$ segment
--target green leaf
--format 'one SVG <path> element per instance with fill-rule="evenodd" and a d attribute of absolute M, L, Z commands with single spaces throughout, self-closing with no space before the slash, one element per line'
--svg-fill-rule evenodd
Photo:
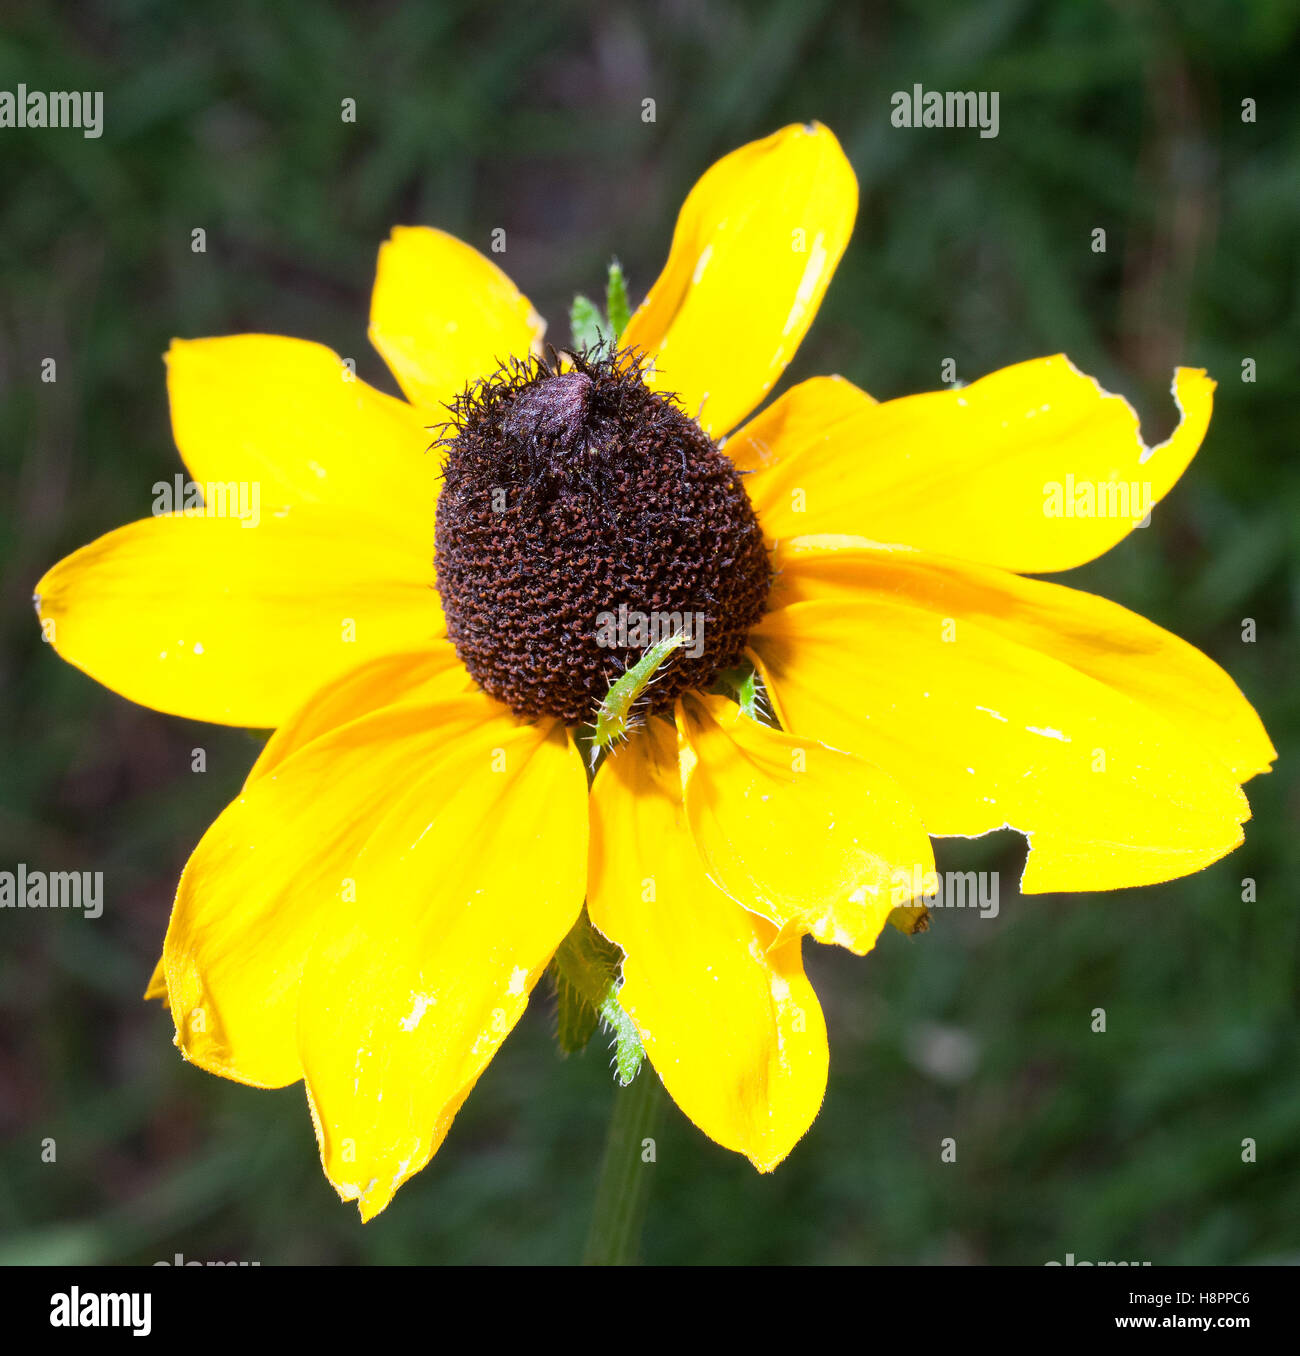
<path fill-rule="evenodd" d="M 602 340 L 604 334 L 608 327 L 608 323 L 593 302 L 581 294 L 574 297 L 570 312 L 571 333 L 574 346 L 579 351 L 595 348 Z"/>
<path fill-rule="evenodd" d="M 606 295 L 606 310 L 613 336 L 617 339 L 621 337 L 630 317 L 630 309 L 625 278 L 620 263 L 614 259 L 609 265 Z"/>
<path fill-rule="evenodd" d="M 583 1049 L 590 1039 L 598 1019 L 614 1037 L 616 1069 L 619 1083 L 626 1087 L 636 1075 L 645 1056 L 636 1028 L 618 1003 L 617 993 L 621 983 L 622 954 L 619 948 L 595 930 L 585 910 L 558 949 L 552 963 L 560 1004 L 558 1037 L 567 1054 Z"/>

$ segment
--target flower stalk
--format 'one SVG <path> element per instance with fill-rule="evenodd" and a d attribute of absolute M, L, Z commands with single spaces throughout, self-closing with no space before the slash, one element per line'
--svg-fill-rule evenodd
<path fill-rule="evenodd" d="M 637 1263 L 641 1236 L 651 1187 L 655 1160 L 655 1138 L 663 1112 L 664 1092 L 660 1080 L 647 1063 L 628 1087 L 615 1087 L 613 1109 L 601 1167 L 597 1193 L 583 1259 L 584 1265 L 602 1266 L 631 1265 Z"/>

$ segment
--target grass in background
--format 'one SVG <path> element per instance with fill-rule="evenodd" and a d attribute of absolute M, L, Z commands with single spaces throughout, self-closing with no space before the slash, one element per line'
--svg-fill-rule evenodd
<path fill-rule="evenodd" d="M 820 118 L 840 135 L 863 184 L 860 222 L 824 309 L 786 381 L 837 370 L 882 398 L 937 387 L 947 357 L 964 381 L 1015 360 L 1061 350 L 1139 406 L 1150 442 L 1174 423 L 1168 387 L 1174 363 L 1207 366 L 1221 385 L 1206 447 L 1149 528 L 1070 579 L 1165 624 L 1224 663 L 1255 702 L 1282 753 L 1281 771 L 1252 783 L 1247 846 L 1206 872 L 1166 886 L 1099 896 L 1015 898 L 1023 845 L 1015 835 L 943 844 L 942 867 L 1003 871 L 999 918 L 942 913 L 924 938 L 887 937 L 865 961 L 807 946 L 832 1037 L 831 1083 L 822 1116 L 782 1170 L 763 1179 L 673 1113 L 660 1144 L 644 1252 L 651 1262 L 1025 1262 L 1078 1258 L 1168 1262 L 1300 1261 L 1300 1024 L 1297 1020 L 1295 589 L 1300 495 L 1295 387 L 1300 209 L 1292 4 L 893 3 L 869 8 L 807 2 L 533 7 L 507 12 L 464 4 L 132 4 L 12 5 L 0 27 L 0 88 L 104 89 L 106 131 L 97 142 L 70 131 L 0 132 L 0 694 L 0 863 L 105 871 L 104 918 L 12 914 L 0 920 L 0 1261 L 149 1262 L 174 1256 L 289 1262 L 555 1261 L 579 1257 L 612 1093 L 603 1050 L 560 1061 L 542 993 L 464 1108 L 444 1149 L 365 1230 L 322 1179 L 301 1089 L 256 1093 L 182 1065 L 164 1012 L 140 1001 L 184 858 L 249 769 L 255 740 L 134 708 L 63 664 L 39 642 L 30 586 L 61 554 L 148 510 L 153 482 L 176 473 L 160 357 L 171 338 L 261 329 L 316 339 L 355 359 L 363 379 L 394 389 L 363 337 L 375 252 L 393 223 L 434 223 L 486 249 L 491 229 L 506 228 L 506 267 L 564 338 L 571 294 L 598 288 L 609 256 L 623 259 L 637 300 L 659 269 L 682 194 L 713 158 L 788 121 Z M 913 85 L 1000 91 L 1001 135 L 891 128 L 889 94 Z M 58 361 L 57 385 L 38 381 L 44 357 Z M 1258 122 L 1242 124 L 1241 99 L 1257 100 Z"/>

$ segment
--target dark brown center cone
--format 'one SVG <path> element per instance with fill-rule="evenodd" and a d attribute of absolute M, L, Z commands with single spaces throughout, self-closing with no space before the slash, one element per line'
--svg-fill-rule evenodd
<path fill-rule="evenodd" d="M 484 690 L 524 718 L 550 714 L 572 723 L 588 722 L 613 682 L 655 641 L 678 629 L 687 637 L 646 693 L 646 712 L 664 711 L 687 689 L 708 687 L 721 669 L 740 663 L 748 632 L 764 611 L 772 574 L 761 531 L 739 476 L 727 457 L 673 399 L 647 387 L 637 358 L 624 352 L 573 357 L 564 373 L 542 360 L 514 364 L 468 390 L 454 406 L 435 529 L 437 582 L 451 639 L 462 662 Z"/>

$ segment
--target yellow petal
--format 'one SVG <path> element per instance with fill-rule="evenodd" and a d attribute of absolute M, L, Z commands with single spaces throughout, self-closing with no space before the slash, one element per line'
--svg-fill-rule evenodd
<path fill-rule="evenodd" d="M 760 402 L 789 363 L 815 315 L 852 230 L 858 202 L 857 180 L 835 136 L 821 124 L 790 126 L 730 153 L 711 167 L 695 185 L 680 211 L 666 267 L 627 326 L 622 343 L 641 348 L 655 360 L 654 385 L 679 395 L 684 406 L 714 437 L 726 432 Z"/>
<path fill-rule="evenodd" d="M 682 802 L 676 743 L 671 726 L 656 720 L 601 766 L 593 788 L 589 910 L 593 923 L 626 951 L 619 1001 L 638 1028 L 652 1064 L 682 1111 L 715 1141 L 746 1156 L 761 1171 L 770 1171 L 785 1157 L 816 1116 L 824 1094 L 828 1059 L 824 1020 L 816 997 L 802 970 L 799 935 L 779 939 L 775 926 L 739 906 L 709 883 L 693 845 Z"/>
<path fill-rule="evenodd" d="M 784 483 L 774 476 L 760 475 L 784 464 L 793 472 L 807 457 L 816 464 L 829 459 L 829 453 L 818 455 L 822 443 L 851 444 L 857 437 L 858 421 L 867 416 L 876 404 L 871 396 L 840 376 L 813 377 L 790 389 L 725 441 L 724 450 L 738 470 L 746 475 L 745 483 L 754 503 L 784 529 L 793 520 L 803 525 L 804 519 L 791 517 L 807 511 L 791 489 L 788 504 L 778 498 Z M 849 456 L 847 469 L 851 470 L 862 457 L 857 449 Z M 785 535 L 784 531 L 768 530 L 769 538 Z"/>
<path fill-rule="evenodd" d="M 358 854 L 411 786 L 439 763 L 445 749 L 500 721 L 500 708 L 483 696 L 441 696 L 437 676 L 415 667 L 402 701 L 349 718 L 334 705 L 340 724 L 321 733 L 296 722 L 301 741 L 289 748 L 290 728 L 265 748 L 241 792 L 208 830 L 188 862 L 179 885 L 164 947 L 166 980 L 178 1042 L 188 1059 L 212 1072 L 257 1086 L 283 1086 L 301 1077 L 296 1032 L 299 992 L 305 962 L 331 901 L 354 895 Z"/>
<path fill-rule="evenodd" d="M 189 341 L 174 340 L 166 358 L 174 440 L 194 481 L 200 484 L 255 483 L 263 512 L 284 504 L 323 503 L 368 516 L 423 543 L 432 552 L 438 454 L 428 451 L 436 435 L 427 428 L 430 416 L 357 380 L 338 355 L 322 345 L 274 335 L 249 334 Z"/>
<path fill-rule="evenodd" d="M 773 559 L 778 581 L 772 598 L 778 605 L 817 599 L 849 602 L 864 592 L 900 594 L 947 618 L 970 620 L 1012 642 L 1050 656 L 1141 703 L 1177 729 L 1182 742 L 1222 761 L 1240 782 L 1269 769 L 1277 754 L 1255 710 L 1226 672 L 1196 648 L 1144 618 L 1105 598 L 1047 581 L 1025 579 L 1008 572 L 901 547 L 886 547 L 849 537 L 805 537 L 782 542 Z"/>
<path fill-rule="evenodd" d="M 800 601 L 766 615 L 752 639 L 783 725 L 795 733 L 858 753 L 893 775 L 911 795 L 930 834 L 976 836 L 1007 825 L 1028 835 L 1031 848 L 1021 888 L 1028 892 L 1108 889 L 1168 880 L 1202 868 L 1238 846 L 1249 808 L 1231 772 L 1156 710 L 1087 673 L 939 603 L 902 574 L 886 589 L 863 589 L 852 599 Z"/>
<path fill-rule="evenodd" d="M 149 981 L 143 997 L 146 1001 L 158 999 L 166 1002 L 168 998 L 166 983 L 165 960 L 160 956 Z"/>
<path fill-rule="evenodd" d="M 527 1005 L 529 993 L 581 911 L 587 848 L 587 787 L 581 758 L 558 723 L 524 727 L 502 714 L 446 746 L 437 760 L 405 784 L 392 809 L 356 862 L 356 903 L 333 905 L 319 930 L 304 978 L 299 1015 L 300 1050 L 326 1174 L 344 1199 L 357 1199 L 364 1220 L 383 1210 L 400 1184 L 424 1165 L 439 1146 L 457 1109 Z"/>
<path fill-rule="evenodd" d="M 449 640 L 434 640 L 427 649 L 379 656 L 338 677 L 307 699 L 299 709 L 270 736 L 248 777 L 252 780 L 278 768 L 285 759 L 316 738 L 396 703 L 414 700 L 448 699 L 478 691 L 475 684 L 459 661 Z M 490 705 L 484 711 L 496 710 Z"/>
<path fill-rule="evenodd" d="M 251 529 L 235 519 L 168 515 L 132 523 L 105 535 L 56 564 L 36 586 L 36 607 L 47 638 L 62 657 L 123 696 L 167 713 L 225 724 L 270 728 L 282 723 L 322 683 L 379 654 L 426 648 L 445 631 L 429 553 L 418 543 L 333 506 L 304 504 L 272 511 Z"/>
<path fill-rule="evenodd" d="M 476 250 L 444 232 L 425 227 L 396 227 L 380 251 L 371 305 L 370 338 L 391 369 L 411 403 L 433 412 L 459 394 L 469 382 L 485 376 L 510 357 L 523 357 L 539 348 L 545 326 L 528 301 L 496 264 Z"/>
<path fill-rule="evenodd" d="M 892 909 L 919 895 L 935 865 L 930 843 L 911 803 L 890 777 L 858 757 L 756 723 L 723 697 L 689 696 L 676 707 L 687 815 L 694 840 L 712 880 L 735 900 L 789 932 L 810 933 L 820 942 L 842 945 L 862 955 L 872 948 Z"/>
<path fill-rule="evenodd" d="M 1142 443 L 1137 415 L 1123 398 L 1105 393 L 1062 355 L 1012 365 L 965 387 L 877 403 L 845 382 L 818 379 L 796 386 L 732 437 L 725 450 L 738 464 L 760 468 L 745 482 L 769 539 L 808 534 L 849 534 L 922 548 L 1021 572 L 1054 572 L 1084 564 L 1122 540 L 1170 490 L 1197 451 L 1208 427 L 1215 384 L 1201 369 L 1177 368 L 1172 389 L 1182 420 L 1168 440 L 1150 449 Z"/>

